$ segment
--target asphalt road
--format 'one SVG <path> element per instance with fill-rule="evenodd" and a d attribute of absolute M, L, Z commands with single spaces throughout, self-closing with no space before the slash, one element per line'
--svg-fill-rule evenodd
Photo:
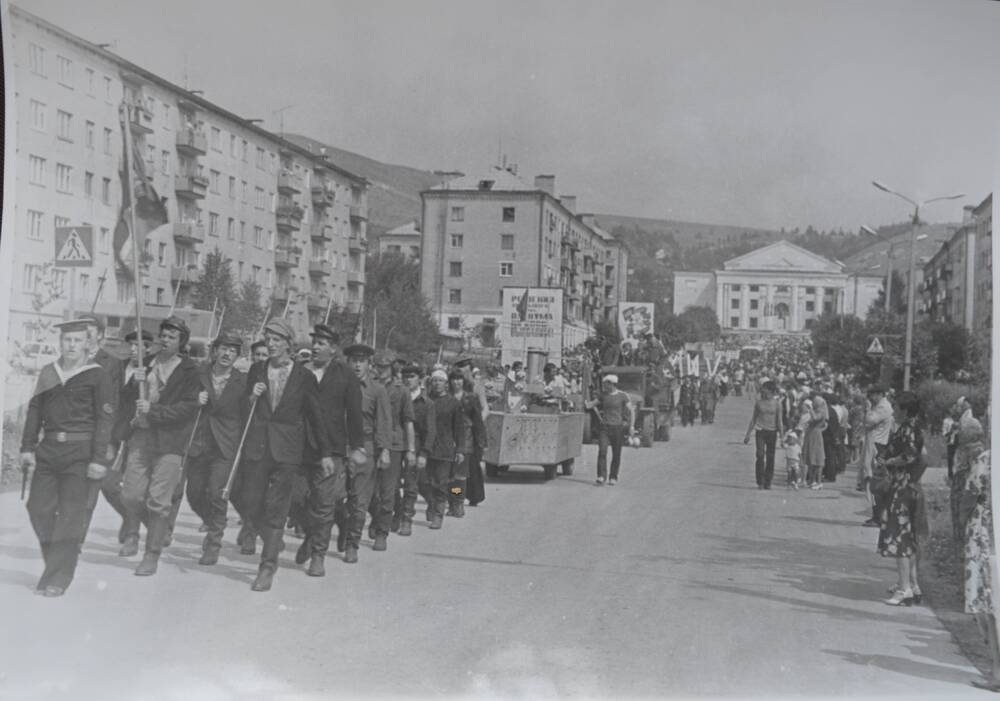
<path fill-rule="evenodd" d="M 136 559 L 118 559 L 115 514 L 101 502 L 73 586 L 61 600 L 31 594 L 42 563 L 18 494 L 0 495 L 0 608 L 5 634 L 0 653 L 0 699 L 309 699 L 364 696 L 627 697 L 923 696 L 984 698 L 967 683 L 978 675 L 927 607 L 893 608 L 882 603 L 895 569 L 874 552 L 875 530 L 860 527 L 866 505 L 849 479 L 820 491 L 787 491 L 780 478 L 772 491 L 758 491 L 753 481 L 752 448 L 741 444 L 751 403 L 732 397 L 720 406 L 715 426 L 675 427 L 672 441 L 649 449 L 626 449 L 620 485 L 594 487 L 596 448 L 588 445 L 574 475 L 543 482 L 540 468 L 516 468 L 488 485 L 487 501 L 433 533 L 419 520 L 411 538 L 390 537 L 387 553 L 373 553 L 367 540 L 354 567 L 329 558 L 326 579 L 309 578 L 291 561 L 299 541 L 290 539 L 271 593 L 250 592 L 257 559 L 237 554 L 232 527 L 219 566 L 198 567 L 200 536 L 192 513 L 182 512 L 175 544 L 165 553 L 155 578 L 134 578 Z"/>

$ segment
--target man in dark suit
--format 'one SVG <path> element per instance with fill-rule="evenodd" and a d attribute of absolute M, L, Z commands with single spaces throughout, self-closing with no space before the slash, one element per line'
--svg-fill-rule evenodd
<path fill-rule="evenodd" d="M 217 563 L 227 519 L 227 504 L 222 495 L 237 449 L 243 426 L 242 406 L 246 388 L 246 375 L 232 366 L 242 352 L 242 341 L 238 336 L 226 334 L 219 336 L 212 344 L 212 364 L 203 366 L 199 372 L 201 388 L 198 398 L 202 413 L 189 452 L 187 499 L 192 508 L 208 527 L 202 548 L 201 565 L 213 565 Z"/>
<path fill-rule="evenodd" d="M 264 328 L 269 355 L 268 362 L 257 362 L 250 368 L 247 379 L 246 408 L 254 407 L 244 453 L 242 500 L 263 540 L 263 545 L 258 574 L 252 586 L 253 591 L 269 591 L 278 565 L 278 556 L 283 547 L 283 529 L 288 514 L 294 477 L 301 464 L 308 433 L 316 441 L 321 455 L 331 455 L 331 448 L 326 443 L 328 433 L 317 428 L 320 424 L 317 383 L 314 375 L 291 357 L 294 330 L 282 319 L 272 319 Z"/>
<path fill-rule="evenodd" d="M 321 454 L 314 448 L 309 449 L 305 469 L 308 489 L 305 516 L 306 537 L 296 555 L 296 561 L 300 564 L 310 561 L 307 572 L 310 576 L 325 576 L 324 558 L 328 550 L 337 504 L 347 497 L 346 481 L 348 469 L 345 462 L 349 460 L 354 464 L 364 464 L 367 459 L 362 451 L 364 444 L 361 386 L 352 369 L 335 357 L 339 342 L 339 335 L 328 326 L 316 325 L 313 332 L 312 360 L 305 365 L 315 376 L 318 383 L 319 403 L 322 419 L 318 430 L 327 432 L 325 444 L 329 446 L 329 453 Z"/>
<path fill-rule="evenodd" d="M 147 532 L 144 558 L 134 573 L 139 576 L 155 575 L 168 528 L 174 493 L 182 477 L 182 456 L 189 441 L 198 404 L 197 397 L 200 385 L 197 364 L 191 359 L 180 354 L 191 335 L 183 319 L 171 316 L 161 322 L 159 329 L 160 349 L 147 372 L 144 368 L 137 368 L 134 373 L 137 380 L 146 384 L 146 398 L 136 400 L 135 429 L 128 443 L 128 458 L 123 480 L 123 501 L 131 519 L 140 518 L 145 510 L 147 518 Z"/>

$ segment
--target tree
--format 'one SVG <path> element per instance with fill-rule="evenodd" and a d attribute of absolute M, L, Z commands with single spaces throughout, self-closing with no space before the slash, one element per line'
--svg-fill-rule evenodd
<path fill-rule="evenodd" d="M 224 256 L 217 246 L 213 251 L 205 256 L 203 269 L 200 277 L 193 290 L 192 301 L 194 307 L 198 309 L 207 310 L 213 309 L 217 302 L 219 310 L 224 307 L 232 308 L 235 296 L 235 289 L 232 271 L 232 260 Z"/>
<path fill-rule="evenodd" d="M 419 264 L 398 252 L 369 258 L 366 264 L 366 282 L 363 315 L 364 328 L 369 330 L 374 328 L 377 335 L 373 340 L 376 347 L 381 348 L 388 347 L 402 353 L 411 355 L 437 350 L 439 343 L 438 329 L 426 298 L 421 294 Z"/>
<path fill-rule="evenodd" d="M 863 321 L 854 316 L 828 315 L 817 318 L 810 331 L 813 351 L 817 358 L 829 364 L 837 372 L 859 372 L 870 380 L 876 379 L 878 372 L 878 360 L 870 357 L 866 354 L 871 330 Z"/>
<path fill-rule="evenodd" d="M 905 315 L 907 306 L 906 292 L 904 280 L 898 270 L 892 270 L 892 295 L 890 313 L 894 315 Z M 868 311 L 868 317 L 885 315 L 885 293 L 888 276 L 884 280 L 883 285 L 876 298 L 871 304 Z"/>
<path fill-rule="evenodd" d="M 258 283 L 252 280 L 245 280 L 242 284 L 238 294 L 232 302 L 225 307 L 226 311 L 222 326 L 222 330 L 245 337 L 250 337 L 256 334 L 262 323 L 267 310 L 262 303 L 262 288 Z"/>
<path fill-rule="evenodd" d="M 717 340 L 721 336 L 721 331 L 715 311 L 710 307 L 706 306 L 689 306 L 679 315 L 679 319 L 686 329 L 687 335 L 684 342 L 705 342 Z"/>
<path fill-rule="evenodd" d="M 950 323 L 935 323 L 926 325 L 935 351 L 937 372 L 949 380 L 954 380 L 959 371 L 967 368 L 970 364 L 972 347 L 972 341 L 971 334 L 961 325 Z"/>

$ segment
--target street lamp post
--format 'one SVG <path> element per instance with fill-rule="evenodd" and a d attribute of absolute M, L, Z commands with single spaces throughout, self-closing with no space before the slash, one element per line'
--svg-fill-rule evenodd
<path fill-rule="evenodd" d="M 891 307 L 892 280 L 893 272 L 894 249 L 897 242 L 890 242 L 888 253 L 888 260 L 886 284 L 885 287 L 884 312 L 888 318 Z M 861 230 L 865 233 L 872 236 L 877 237 L 878 235 L 876 231 L 870 227 L 862 225 Z M 923 240 L 927 238 L 927 234 L 923 234 L 916 237 L 914 241 Z M 877 265 L 872 268 L 881 268 L 881 265 Z"/>
<path fill-rule="evenodd" d="M 909 390 L 911 373 L 914 311 L 915 299 L 915 287 L 914 283 L 916 258 L 915 247 L 919 225 L 919 211 L 922 206 L 938 201 L 959 199 L 965 196 L 961 193 L 927 199 L 922 202 L 917 202 L 877 181 L 871 181 L 878 190 L 897 196 L 914 206 L 911 228 L 909 265 L 909 274 L 907 286 L 907 306 L 904 357 L 904 370 L 903 387 L 904 391 Z"/>

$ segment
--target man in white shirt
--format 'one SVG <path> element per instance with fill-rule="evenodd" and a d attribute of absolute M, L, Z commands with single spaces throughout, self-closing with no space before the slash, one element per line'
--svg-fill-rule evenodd
<path fill-rule="evenodd" d="M 872 507 L 872 517 L 864 522 L 865 526 L 878 527 L 880 522 L 879 516 L 884 504 L 887 475 L 876 460 L 886 450 L 893 426 L 893 409 L 888 400 L 886 387 L 875 385 L 868 390 L 868 396 L 871 407 L 865 416 L 865 441 L 860 469 L 864 471 L 862 479 L 868 499 Z"/>

